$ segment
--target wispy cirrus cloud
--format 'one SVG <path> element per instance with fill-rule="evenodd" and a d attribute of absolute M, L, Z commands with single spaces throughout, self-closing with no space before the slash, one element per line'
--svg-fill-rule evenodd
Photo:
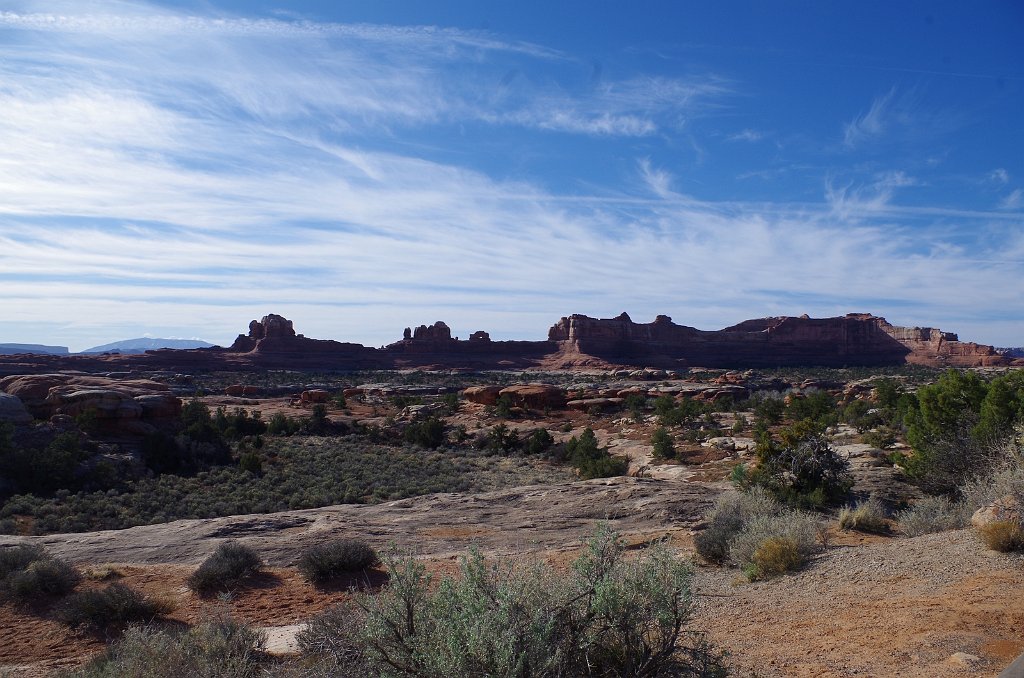
<path fill-rule="evenodd" d="M 564 195 L 527 176 L 484 171 L 454 153 L 429 153 L 432 133 L 455 134 L 465 125 L 644 142 L 716 110 L 735 87 L 719 77 L 627 77 L 586 84 L 529 77 L 534 61 L 565 63 L 572 59 L 545 48 L 464 31 L 188 16 L 137 3 L 51 6 L 23 2 L 19 10 L 0 14 L 0 264 L 4 318 L 80 338 L 81 346 L 101 343 L 130 318 L 150 330 L 174 323 L 225 343 L 251 318 L 273 311 L 292 316 L 305 334 L 382 344 L 398 337 L 403 326 L 444 318 L 460 333 L 486 328 L 499 337 L 539 337 L 545 326 L 564 313 L 684 313 L 678 320 L 710 328 L 764 313 L 842 313 L 854 306 L 916 304 L 921 317 L 976 313 L 979 297 L 992 307 L 1022 313 L 1020 295 L 998 281 L 1024 275 L 1024 263 L 980 241 L 967 257 L 960 242 L 923 246 L 896 215 L 895 195 L 918 181 L 903 172 L 880 173 L 863 183 L 829 182 L 824 200 L 815 204 L 712 202 L 681 195 L 672 172 L 631 148 L 624 184 Z M 1017 224 L 1006 213 L 959 215 L 963 223 L 1010 233 Z M 950 216 L 918 210 L 902 218 L 942 221 Z M 875 126 L 869 111 L 859 125 L 867 133 Z M 883 131 L 889 103 L 875 115 Z"/>

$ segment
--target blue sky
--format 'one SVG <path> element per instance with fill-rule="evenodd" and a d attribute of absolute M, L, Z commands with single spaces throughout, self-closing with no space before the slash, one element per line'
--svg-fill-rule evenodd
<path fill-rule="evenodd" d="M 557 2 L 13 2 L 0 2 L 0 341 L 60 343 L 76 349 L 138 335 L 194 337 L 228 343 L 253 318 L 273 312 L 288 316 L 305 335 L 382 345 L 400 338 L 403 327 L 444 319 L 460 337 L 484 328 L 496 338 L 544 338 L 548 325 L 570 312 L 609 317 L 624 310 L 640 322 L 665 312 L 679 323 L 712 330 L 757 316 L 875 312 L 897 324 L 937 326 L 971 340 L 1000 345 L 1024 345 L 1024 6 L 1016 2 Z"/>

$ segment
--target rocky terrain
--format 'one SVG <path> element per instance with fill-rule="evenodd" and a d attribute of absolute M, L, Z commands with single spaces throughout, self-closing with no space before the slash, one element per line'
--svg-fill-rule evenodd
<path fill-rule="evenodd" d="M 295 565 L 303 549 L 336 537 L 361 538 L 380 550 L 414 554 L 434 573 L 451 573 L 471 545 L 498 559 L 543 559 L 559 567 L 578 554 L 584 539 L 602 522 L 624 536 L 631 552 L 664 539 L 685 558 L 694 558 L 699 596 L 693 626 L 726 652 L 735 676 L 994 676 L 1024 649 L 1024 556 L 988 550 L 972 529 L 914 537 L 840 530 L 836 506 L 819 514 L 828 525 L 826 547 L 799 571 L 766 581 L 749 581 L 735 568 L 711 565 L 695 555 L 694 538 L 707 528 L 705 514 L 721 494 L 736 492 L 730 476 L 755 461 L 754 420 L 764 403 L 776 403 L 779 419 L 767 431 L 781 433 L 823 402 L 830 445 L 850 469 L 853 499 L 873 495 L 891 509 L 912 505 L 924 495 L 908 480 L 899 456 L 911 452 L 902 439 L 883 441 L 879 376 L 886 376 L 892 388 L 911 393 L 940 374 L 926 365 L 884 368 L 706 370 L 681 362 L 674 350 L 704 351 L 713 339 L 665 319 L 635 325 L 626 317 L 606 321 L 574 316 L 556 325 L 548 342 L 494 342 L 484 332 L 454 339 L 444 323 L 408 329 L 398 343 L 379 350 L 300 336 L 280 315 L 253 322 L 229 350 L 159 351 L 140 356 L 84 357 L 70 370 L 52 358 L 24 355 L 3 364 L 6 375 L 0 375 L 0 422 L 10 427 L 13 442 L 43 457 L 70 435 L 85 456 L 67 482 L 80 482 L 78 495 L 64 489 L 15 500 L 1 522 L 0 548 L 29 542 L 70 561 L 86 574 L 85 588 L 118 581 L 172 603 L 171 624 L 192 624 L 213 614 L 227 613 L 267 630 L 272 652 L 287 655 L 296 651 L 295 634 L 315 613 L 348 596 L 347 586 L 315 589 L 298 575 Z M 901 330 L 868 315 L 838 319 L 765 319 L 723 330 L 739 357 L 807 349 L 822 364 L 857 351 L 865 360 L 916 362 L 915 356 L 995 363 L 977 370 L 990 377 L 1011 371 L 984 348 L 932 330 Z M 104 639 L 70 630 L 57 621 L 57 603 L 0 604 L 0 670 L 16 676 L 49 676 L 56 669 L 81 664 L 104 647 Z M 254 547 L 269 569 L 225 600 L 197 598 L 184 584 L 189 574 L 220 545 L 230 540 Z M 584 467 L 572 467 L 564 449 L 591 431 L 598 449 L 623 463 L 619 476 L 574 480 Z M 65 505 L 100 511 L 95 518 L 136 526 L 125 529 L 61 532 L 54 521 Z M 228 510 L 231 505 L 253 506 L 262 478 L 280 478 L 295 489 L 290 504 L 261 513 Z M 372 476 L 395 468 L 394 460 L 452 475 L 381 490 Z M 113 504 L 140 485 L 186 501 L 153 508 L 154 513 L 132 515 L 145 501 Z M 328 477 L 311 498 L 302 492 L 325 478 L 292 474 L 274 476 L 299 459 L 352 457 L 345 464 L 318 466 L 312 471 Z M 166 455 L 172 450 L 214 454 L 211 468 L 168 471 Z M 331 485 L 351 485 L 359 503 L 327 505 L 316 493 Z M 400 363 L 432 365 L 435 369 L 332 371 L 336 359 L 365 368 Z M 220 430 L 182 430 L 183 413 L 205 410 Z M 670 430 L 675 449 L 659 457 L 652 436 L 658 429 Z M 550 435 L 549 452 L 528 453 L 526 446 L 539 429 Z M 475 371 L 445 361 L 489 362 L 501 356 L 501 370 Z M 426 493 L 424 481 L 461 484 L 474 490 Z M 437 422 L 441 442 L 421 443 L 427 424 Z M 348 583 L 383 584 L 382 571 Z M 257 459 L 252 471 L 240 469 L 246 455 Z M 95 475 L 101 462 L 118 470 Z M 276 420 L 285 430 L 274 431 L 265 424 Z M 87 494 L 93 503 L 69 504 Z"/>
<path fill-rule="evenodd" d="M 141 355 L 64 356 L 35 354 L 0 355 L 0 375 L 28 371 L 162 369 L 175 371 L 250 369 L 400 369 L 404 368 L 545 369 L 621 366 L 649 366 L 673 369 L 692 367 L 728 368 L 802 366 L 878 366 L 910 364 L 938 367 L 996 367 L 1024 363 L 1024 359 L 985 345 L 960 341 L 956 334 L 932 328 L 895 327 L 882 318 L 863 313 L 831 318 L 777 317 L 749 320 L 718 331 L 705 331 L 675 324 L 668 316 L 660 315 L 651 323 L 634 323 L 626 313 L 611 319 L 597 319 L 578 314 L 562 318 L 550 328 L 547 341 L 493 341 L 485 330 L 474 331 L 465 341 L 451 336 L 450 328 L 442 322 L 405 329 L 402 339 L 380 349 L 352 343 L 310 338 L 296 332 L 291 321 L 275 313 L 250 322 L 248 333 L 240 334 L 229 348 L 148 351 Z"/>

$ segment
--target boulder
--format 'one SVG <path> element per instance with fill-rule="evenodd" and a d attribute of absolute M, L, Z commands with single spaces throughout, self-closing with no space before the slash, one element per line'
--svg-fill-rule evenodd
<path fill-rule="evenodd" d="M 464 389 L 461 396 L 467 401 L 488 406 L 492 406 L 496 404 L 502 388 L 498 386 L 475 386 Z"/>
<path fill-rule="evenodd" d="M 302 391 L 300 398 L 302 403 L 327 403 L 331 395 L 328 391 L 320 389 L 314 389 L 310 390 Z"/>
<path fill-rule="evenodd" d="M 142 409 L 142 418 L 147 419 L 155 419 L 176 418 L 181 415 L 182 407 L 182 402 L 180 398 L 170 395 L 150 394 L 150 395 L 135 396 L 134 401 L 140 405 Z"/>
<path fill-rule="evenodd" d="M 980 528 L 994 522 L 1010 521 L 1024 524 L 1024 514 L 1019 503 L 1015 497 L 1007 495 L 984 507 L 980 508 L 972 515 L 971 524 L 976 528 Z"/>
<path fill-rule="evenodd" d="M 498 397 L 509 396 L 513 405 L 530 409 L 559 409 L 565 407 L 567 398 L 564 390 L 557 386 L 541 384 L 512 386 L 501 389 Z"/>
<path fill-rule="evenodd" d="M 22 424 L 31 422 L 33 417 L 24 406 L 20 398 L 14 395 L 6 393 L 0 393 L 0 422 L 9 422 L 15 424 Z"/>
<path fill-rule="evenodd" d="M 234 384 L 226 387 L 225 392 L 226 395 L 235 397 L 242 396 L 244 389 L 244 385 L 238 384 Z"/>
<path fill-rule="evenodd" d="M 624 403 L 625 399 L 617 397 L 596 397 L 594 398 L 586 398 L 570 400 L 566 403 L 566 407 L 570 409 L 583 411 L 602 410 L 614 409 L 620 406 Z"/>

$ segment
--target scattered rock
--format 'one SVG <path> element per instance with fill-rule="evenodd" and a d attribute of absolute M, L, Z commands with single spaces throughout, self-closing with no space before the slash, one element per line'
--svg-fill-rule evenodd
<path fill-rule="evenodd" d="M 972 516 L 971 523 L 975 528 L 980 528 L 994 522 L 1010 521 L 1024 524 L 1021 508 L 1015 497 L 1009 495 L 999 499 L 988 505 L 978 509 Z"/>
<path fill-rule="evenodd" d="M 34 419 L 17 396 L 6 393 L 0 393 L 0 422 L 5 421 L 15 424 L 22 424 L 31 422 Z"/>

